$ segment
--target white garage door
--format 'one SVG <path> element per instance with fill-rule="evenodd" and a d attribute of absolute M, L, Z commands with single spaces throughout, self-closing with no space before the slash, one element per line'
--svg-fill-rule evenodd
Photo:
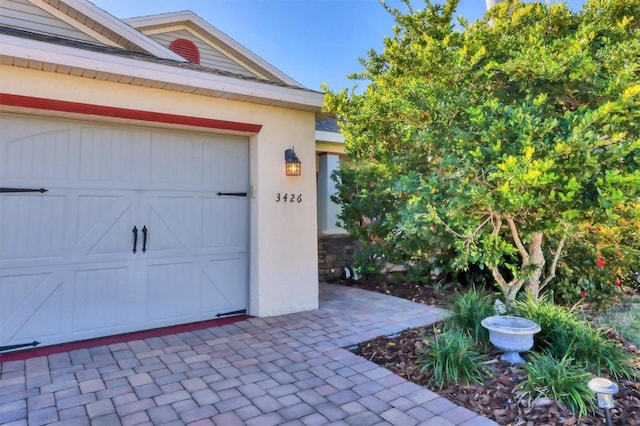
<path fill-rule="evenodd" d="M 88 123 L 0 114 L 0 347 L 37 340 L 46 345 L 157 327 L 193 322 L 242 312 L 248 304 L 248 140 L 242 137 Z M 42 188 L 48 192 L 28 192 Z"/>

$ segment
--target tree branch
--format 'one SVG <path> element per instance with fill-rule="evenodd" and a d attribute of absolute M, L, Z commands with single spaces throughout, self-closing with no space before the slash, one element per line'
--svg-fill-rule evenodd
<path fill-rule="evenodd" d="M 568 227 L 566 224 L 564 225 L 565 229 L 562 238 L 555 251 L 553 260 L 549 267 L 547 275 L 542 283 L 539 288 L 541 291 L 556 275 L 556 271 L 557 265 L 559 261 L 560 255 L 565 244 L 568 236 Z"/>
<path fill-rule="evenodd" d="M 493 213 L 492 209 L 489 207 L 491 214 L 492 223 L 493 227 L 492 235 L 495 236 L 499 235 L 502 225 L 502 216 L 499 214 Z M 492 219 L 496 219 L 495 221 Z"/>
<path fill-rule="evenodd" d="M 440 217 L 435 208 L 430 208 L 429 211 L 437 221 L 441 223 L 445 228 L 445 229 L 453 235 L 461 239 L 467 238 L 463 235 L 458 233 L 454 230 L 442 219 Z"/>
<path fill-rule="evenodd" d="M 492 218 L 490 214 L 482 223 L 478 225 L 471 235 L 472 236 L 476 235 L 486 224 L 492 220 Z"/>
<path fill-rule="evenodd" d="M 517 248 L 522 258 L 522 265 L 528 265 L 529 263 L 530 256 L 523 244 L 520 238 L 513 216 L 509 215 L 505 217 L 511 231 L 512 237 Z"/>
<path fill-rule="evenodd" d="M 509 287 L 509 282 L 508 284 L 502 275 L 499 271 L 497 266 L 488 266 L 491 271 L 493 277 L 501 288 L 505 289 Z"/>

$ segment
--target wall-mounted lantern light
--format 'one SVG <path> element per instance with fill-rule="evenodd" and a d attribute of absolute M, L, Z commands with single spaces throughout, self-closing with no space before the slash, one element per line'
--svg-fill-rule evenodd
<path fill-rule="evenodd" d="M 604 378 L 594 378 L 588 382 L 588 388 L 597 394 L 598 406 L 603 409 L 607 426 L 611 426 L 612 422 L 609 409 L 614 407 L 615 403 L 613 395 L 618 392 L 618 387 L 616 383 Z"/>
<path fill-rule="evenodd" d="M 301 173 L 301 162 L 297 157 L 295 153 L 293 146 L 291 149 L 285 149 L 285 166 L 286 176 L 299 176 Z"/>

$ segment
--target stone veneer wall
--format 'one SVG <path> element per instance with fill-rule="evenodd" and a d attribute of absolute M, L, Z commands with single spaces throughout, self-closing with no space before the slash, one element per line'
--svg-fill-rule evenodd
<path fill-rule="evenodd" d="M 335 235 L 318 235 L 318 263 L 319 281 L 335 281 L 340 278 L 344 271 L 344 266 L 351 266 L 354 255 L 359 248 L 359 244 L 355 238 L 348 234 L 339 234 Z"/>

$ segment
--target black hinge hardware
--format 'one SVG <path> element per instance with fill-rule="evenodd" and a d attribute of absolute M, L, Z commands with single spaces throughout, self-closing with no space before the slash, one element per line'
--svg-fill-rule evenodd
<path fill-rule="evenodd" d="M 218 318 L 230 316 L 245 315 L 246 313 L 246 309 L 241 309 L 243 310 L 230 311 L 230 312 L 223 313 L 219 313 L 215 316 Z"/>
<path fill-rule="evenodd" d="M 0 352 L 3 352 L 11 350 L 24 348 L 27 347 L 34 347 L 40 344 L 42 342 L 34 341 L 33 342 L 24 344 L 20 344 L 5 346 L 1 346 L 0 348 Z"/>
<path fill-rule="evenodd" d="M 0 193 L 11 193 L 36 192 L 43 193 L 49 191 L 46 189 L 42 188 L 38 189 L 20 188 L 9 188 L 4 187 L 0 188 Z"/>
<path fill-rule="evenodd" d="M 247 192 L 232 192 L 228 193 L 222 192 L 217 192 L 217 194 L 215 195 L 222 196 L 228 196 L 245 197 L 247 196 Z"/>

